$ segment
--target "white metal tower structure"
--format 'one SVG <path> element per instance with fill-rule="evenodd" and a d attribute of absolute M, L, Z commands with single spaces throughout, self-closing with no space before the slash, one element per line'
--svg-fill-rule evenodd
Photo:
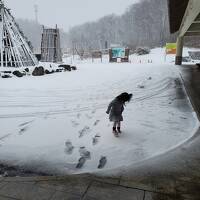
<path fill-rule="evenodd" d="M 15 21 L 14 17 L 11 14 L 9 9 L 5 7 L 4 2 L 0 0 L 0 67 L 26 67 L 33 66 L 37 65 L 38 62 L 31 49 L 26 38 L 24 36 L 22 32 L 19 27 Z"/>

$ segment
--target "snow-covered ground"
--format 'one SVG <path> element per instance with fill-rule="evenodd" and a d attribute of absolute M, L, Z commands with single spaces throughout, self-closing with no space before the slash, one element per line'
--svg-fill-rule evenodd
<path fill-rule="evenodd" d="M 179 145 L 191 137 L 195 132 L 199 124 L 196 116 L 185 93 L 178 70 L 173 64 L 164 63 L 162 54 L 162 50 L 157 49 L 147 56 L 143 56 L 143 61 L 149 59 L 153 60 L 153 63 L 133 62 L 141 57 L 132 56 L 131 63 L 119 64 L 110 64 L 104 59 L 103 63 L 80 62 L 76 62 L 78 70 L 76 71 L 46 75 L 42 77 L 35 77 L 29 76 L 22 78 L 0 79 L 0 160 L 7 163 L 27 167 L 31 169 L 47 172 L 73 173 L 96 172 L 117 168 L 122 169 L 141 161 L 163 153 Z M 116 96 L 125 91 L 133 94 L 133 98 L 131 102 L 126 105 L 124 113 L 124 121 L 122 125 L 122 135 L 118 138 L 114 137 L 111 130 L 112 126 L 105 112 L 110 101 Z M 79 159 L 86 151 L 90 151 L 90 156 L 81 169 L 77 169 L 76 166 Z M 107 163 L 103 169 L 97 169 L 101 156 L 107 157 Z"/>

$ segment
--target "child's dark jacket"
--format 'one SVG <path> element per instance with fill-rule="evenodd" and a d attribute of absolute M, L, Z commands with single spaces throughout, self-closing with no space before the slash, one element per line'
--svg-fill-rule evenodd
<path fill-rule="evenodd" d="M 115 122 L 123 121 L 123 118 L 122 113 L 124 110 L 124 102 L 121 101 L 116 98 L 109 104 L 106 114 L 107 112 L 109 115 L 109 117 L 110 121 Z"/>

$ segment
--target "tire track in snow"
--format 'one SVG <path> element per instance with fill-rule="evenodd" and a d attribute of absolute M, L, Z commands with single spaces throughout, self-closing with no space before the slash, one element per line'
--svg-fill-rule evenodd
<path fill-rule="evenodd" d="M 93 104 L 92 106 L 88 107 L 77 108 L 69 109 L 57 109 L 49 111 L 42 111 L 26 113 L 20 113 L 6 114 L 0 115 L 0 119 L 11 118 L 16 118 L 31 117 L 35 117 L 43 115 L 51 115 L 70 114 L 77 113 L 92 110 L 95 106 L 95 109 L 105 109 L 108 103 L 104 103 L 102 104 Z M 135 92 L 134 99 L 131 103 L 139 102 L 147 100 L 157 96 L 163 93 L 169 89 L 173 85 L 172 80 L 171 78 L 165 78 L 158 83 L 160 83 L 159 86 L 153 87 L 152 88 L 140 89 L 138 93 Z M 35 106 L 31 105 L 26 105 L 26 106 L 26 107 L 30 107 L 41 108 L 42 106 L 43 105 Z M 49 108 L 53 106 L 51 103 L 52 102 L 47 101 L 48 105 L 44 106 L 46 107 Z M 149 94 L 141 95 L 141 96 L 138 94 L 143 93 L 144 93 L 145 90 L 148 91 L 150 90 Z M 55 104 L 56 107 L 60 107 L 58 106 L 64 107 L 64 105 L 61 105 Z M 19 105 L 15 106 L 14 104 L 12 107 L 18 107 Z M 64 101 L 60 101 L 61 103 L 66 102 Z M 91 101 L 91 98 L 88 99 Z M 92 99 L 95 100 L 96 100 L 96 98 Z M 22 106 L 24 107 L 25 105 L 21 105 Z M 44 103 L 45 105 L 45 102 L 41 102 Z M 89 100 L 87 99 L 86 99 L 87 101 Z"/>
<path fill-rule="evenodd" d="M 13 134 L 7 134 L 5 135 L 1 137 L 0 136 L 0 141 L 2 141 L 12 135 Z"/>

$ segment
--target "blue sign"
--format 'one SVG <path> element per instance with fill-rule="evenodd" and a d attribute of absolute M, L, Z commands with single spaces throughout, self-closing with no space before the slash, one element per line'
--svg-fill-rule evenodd
<path fill-rule="evenodd" d="M 124 58 L 125 56 L 125 48 L 112 48 L 112 58 Z"/>

